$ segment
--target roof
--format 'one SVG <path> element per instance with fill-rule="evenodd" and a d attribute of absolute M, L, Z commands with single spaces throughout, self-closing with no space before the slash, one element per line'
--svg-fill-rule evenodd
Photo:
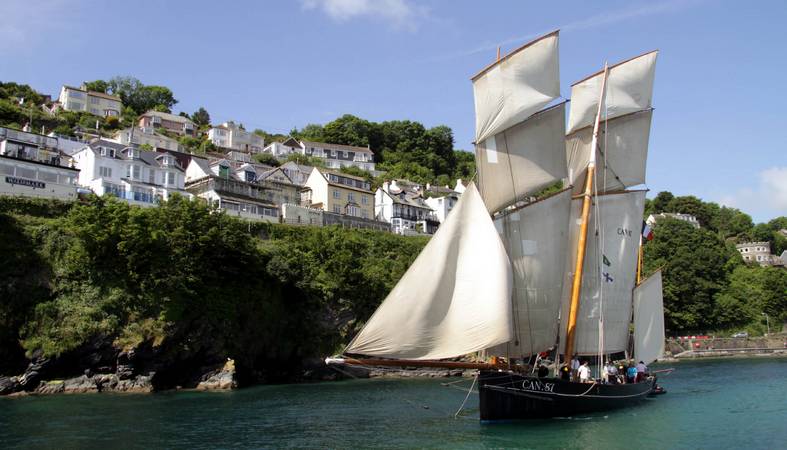
<path fill-rule="evenodd" d="M 115 149 L 119 152 L 130 146 L 123 144 L 103 139 L 94 139 L 89 142 L 88 146 L 89 146 L 93 149 L 98 146 L 103 147 Z"/>
<path fill-rule="evenodd" d="M 140 117 L 149 117 L 156 116 L 166 120 L 182 123 L 189 123 L 193 125 L 195 123 L 188 118 L 174 114 L 157 111 L 152 110 L 148 111 Z"/>
<path fill-rule="evenodd" d="M 266 180 L 268 178 L 278 171 L 287 179 L 289 183 L 294 184 L 291 179 L 286 173 L 286 172 L 279 167 L 277 167 L 266 171 L 258 175 L 257 180 L 260 181 Z M 276 179 L 271 181 L 277 181 Z"/>
<path fill-rule="evenodd" d="M 366 153 L 373 154 L 372 150 L 366 147 L 362 147 L 346 145 L 326 143 L 315 142 L 309 141 L 301 141 L 302 144 L 307 147 L 317 147 L 325 149 L 330 149 L 346 151 L 351 151 L 359 153 Z"/>
<path fill-rule="evenodd" d="M 395 203 L 396 203 L 413 207 L 427 209 L 431 210 L 430 206 L 424 202 L 423 198 L 418 195 L 407 193 L 403 194 L 405 195 L 400 194 L 390 193 L 383 190 L 393 201 Z"/>
<path fill-rule="evenodd" d="M 332 174 L 355 180 L 366 182 L 368 182 L 367 178 L 347 174 L 340 171 L 333 170 L 327 169 L 318 169 L 321 173 L 326 174 Z"/>
<path fill-rule="evenodd" d="M 103 98 L 123 103 L 119 97 L 104 93 L 96 91 L 92 91 L 74 87 L 72 86 L 64 85 L 63 87 L 70 90 L 74 90 L 78 91 L 85 92 L 89 95 Z"/>

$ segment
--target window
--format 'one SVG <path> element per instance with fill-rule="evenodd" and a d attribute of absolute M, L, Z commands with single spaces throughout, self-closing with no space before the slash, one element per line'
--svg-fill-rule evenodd
<path fill-rule="evenodd" d="M 367 205 L 368 203 L 368 197 L 364 195 L 361 195 L 361 202 L 363 205 Z"/>
<path fill-rule="evenodd" d="M 58 179 L 58 175 L 55 173 L 44 171 L 39 171 L 39 178 L 40 180 L 50 182 L 57 183 Z"/>
<path fill-rule="evenodd" d="M 140 179 L 141 177 L 141 167 L 137 165 L 131 165 L 127 166 L 127 172 L 126 174 L 127 178 L 136 179 Z"/>
<path fill-rule="evenodd" d="M 351 192 L 347 194 L 348 202 L 355 202 L 355 197 L 354 193 Z"/>
<path fill-rule="evenodd" d="M 16 171 L 16 176 L 23 178 L 34 179 L 36 179 L 36 171 L 33 169 L 26 168 L 22 167 L 18 167 Z"/>
<path fill-rule="evenodd" d="M 129 148 L 128 153 L 128 157 L 131 159 L 139 158 L 139 150 L 133 148 Z"/>
<path fill-rule="evenodd" d="M 342 211 L 341 206 L 337 205 L 334 205 L 333 208 L 333 212 L 336 213 L 341 214 Z"/>
<path fill-rule="evenodd" d="M 174 186 L 176 183 L 176 173 L 172 172 L 165 172 L 164 177 L 164 184 L 168 186 Z"/>
<path fill-rule="evenodd" d="M 99 169 L 99 175 L 102 177 L 107 178 L 111 178 L 112 174 L 112 172 L 111 168 L 102 166 Z"/>
<path fill-rule="evenodd" d="M 256 176 L 255 172 L 251 171 L 245 171 L 245 180 L 248 182 L 252 182 L 255 180 Z"/>
<path fill-rule="evenodd" d="M 224 165 L 220 165 L 219 168 L 219 176 L 223 178 L 229 178 L 230 173 L 230 169 L 229 167 Z"/>
<path fill-rule="evenodd" d="M 366 210 L 362 210 L 361 213 L 362 218 L 366 219 L 370 218 L 368 216 L 368 212 Z"/>
<path fill-rule="evenodd" d="M 14 166 L 9 164 L 4 164 L 0 163 L 0 173 L 7 175 L 14 175 Z"/>
<path fill-rule="evenodd" d="M 100 111 L 99 110 L 95 108 L 91 108 L 90 111 L 92 114 L 96 115 L 100 115 Z"/>
<path fill-rule="evenodd" d="M 336 199 L 340 199 L 341 197 L 340 192 L 338 190 L 334 190 L 333 193 L 333 198 Z"/>
<path fill-rule="evenodd" d="M 100 99 L 97 97 L 91 96 L 90 99 L 90 103 L 93 104 L 98 104 L 100 103 Z"/>

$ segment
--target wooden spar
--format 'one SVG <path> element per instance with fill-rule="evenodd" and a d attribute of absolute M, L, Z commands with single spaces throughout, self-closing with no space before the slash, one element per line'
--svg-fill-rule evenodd
<path fill-rule="evenodd" d="M 636 272 L 636 285 L 641 284 L 641 279 L 643 260 L 643 255 L 642 236 L 640 236 L 640 241 L 638 249 L 638 256 Z"/>
<path fill-rule="evenodd" d="M 427 367 L 457 369 L 483 369 L 487 370 L 508 369 L 508 364 L 502 364 L 480 363 L 430 360 L 409 360 L 405 359 L 399 360 L 368 358 L 361 359 L 349 358 L 339 358 L 335 359 L 326 360 L 327 364 L 335 363 L 362 366 L 383 366 L 406 367 Z"/>
<path fill-rule="evenodd" d="M 579 307 L 584 261 L 586 251 L 588 224 L 593 192 L 593 181 L 595 173 L 595 166 L 600 120 L 605 94 L 608 71 L 608 67 L 605 62 L 603 78 L 592 137 L 590 156 L 587 171 L 585 186 L 583 193 L 583 203 L 581 217 L 580 233 L 578 239 L 576 263 L 574 273 L 569 311 L 567 322 L 564 358 L 569 361 L 574 354 L 576 324 Z"/>
<path fill-rule="evenodd" d="M 499 63 L 501 56 L 501 48 L 502 47 L 498 46 L 497 51 L 497 60 Z"/>

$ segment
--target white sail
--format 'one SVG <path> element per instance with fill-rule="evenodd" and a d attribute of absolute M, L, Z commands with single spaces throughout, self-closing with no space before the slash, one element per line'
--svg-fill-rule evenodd
<path fill-rule="evenodd" d="M 591 207 L 579 307 L 575 336 L 575 353 L 593 356 L 599 352 L 599 319 L 603 314 L 604 352 L 609 353 L 623 351 L 627 348 L 632 299 L 639 241 L 645 197 L 644 190 L 603 195 L 594 198 L 594 204 L 598 204 L 599 215 L 595 206 Z M 572 201 L 568 270 L 573 272 L 576 264 L 576 252 L 580 226 L 582 199 Z M 569 273 L 568 281 L 564 284 L 562 317 L 568 317 L 573 273 Z M 595 233 L 597 216 L 601 216 L 599 234 Z M 565 342 L 565 326 L 561 326 L 561 342 Z"/>
<path fill-rule="evenodd" d="M 634 293 L 634 357 L 648 364 L 655 361 L 663 355 L 665 339 L 664 318 L 662 290 L 662 278 L 661 271 L 657 271 L 635 288 Z"/>
<path fill-rule="evenodd" d="M 533 115 L 522 122 L 476 145 L 476 159 L 482 196 L 489 211 L 495 212 L 567 176 L 565 152 L 565 102 Z"/>
<path fill-rule="evenodd" d="M 559 96 L 558 32 L 556 31 L 529 43 L 511 53 L 482 71 L 472 79 L 474 91 L 476 119 L 476 129 L 475 142 L 479 143 L 520 122 L 541 109 Z"/>
<path fill-rule="evenodd" d="M 652 109 L 618 117 L 601 123 L 599 139 L 602 151 L 597 150 L 596 159 L 597 179 L 597 188 L 599 192 L 618 190 L 645 183 L 646 163 L 652 114 Z M 592 134 L 592 126 L 588 126 L 568 135 L 566 139 L 566 149 L 568 162 L 569 182 L 575 186 L 575 192 L 581 191 L 584 185 L 584 178 L 590 157 Z"/>
<path fill-rule="evenodd" d="M 652 108 L 652 97 L 657 51 L 653 51 L 610 67 L 608 75 L 605 100 L 605 107 L 606 115 L 602 117 L 609 119 Z M 592 125 L 595 120 L 603 77 L 603 71 L 573 85 L 571 95 L 571 107 L 569 116 L 568 133 L 572 133 L 582 128 Z"/>
<path fill-rule="evenodd" d="M 412 265 L 363 328 L 346 349 L 345 353 L 400 359 L 439 359 L 459 356 L 510 341 L 512 337 L 511 299 L 512 279 L 510 262 L 492 221 L 474 184 L 470 183 L 455 207 Z"/>
<path fill-rule="evenodd" d="M 555 195 L 534 203 L 514 212 L 504 214 L 495 219 L 496 226 L 502 237 L 513 267 L 514 337 L 511 341 L 487 350 L 487 354 L 510 357 L 523 357 L 544 351 L 556 344 L 558 332 L 558 317 L 560 311 L 568 245 L 568 227 L 571 204 L 571 190 L 567 189 Z"/>

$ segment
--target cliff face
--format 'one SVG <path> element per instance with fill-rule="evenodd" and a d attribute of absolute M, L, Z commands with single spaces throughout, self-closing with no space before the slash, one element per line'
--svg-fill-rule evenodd
<path fill-rule="evenodd" d="M 0 200 L 0 232 L 13 237 L 0 252 L 0 331 L 0 394 L 16 391 L 60 392 L 186 388 L 224 388 L 253 383 L 291 381 L 316 374 L 314 358 L 335 352 L 371 313 L 423 247 L 425 240 L 364 231 L 245 223 L 211 211 L 199 203 L 176 199 L 158 208 L 140 209 L 112 200 L 93 199 L 86 203 L 55 207 L 40 201 Z"/>

